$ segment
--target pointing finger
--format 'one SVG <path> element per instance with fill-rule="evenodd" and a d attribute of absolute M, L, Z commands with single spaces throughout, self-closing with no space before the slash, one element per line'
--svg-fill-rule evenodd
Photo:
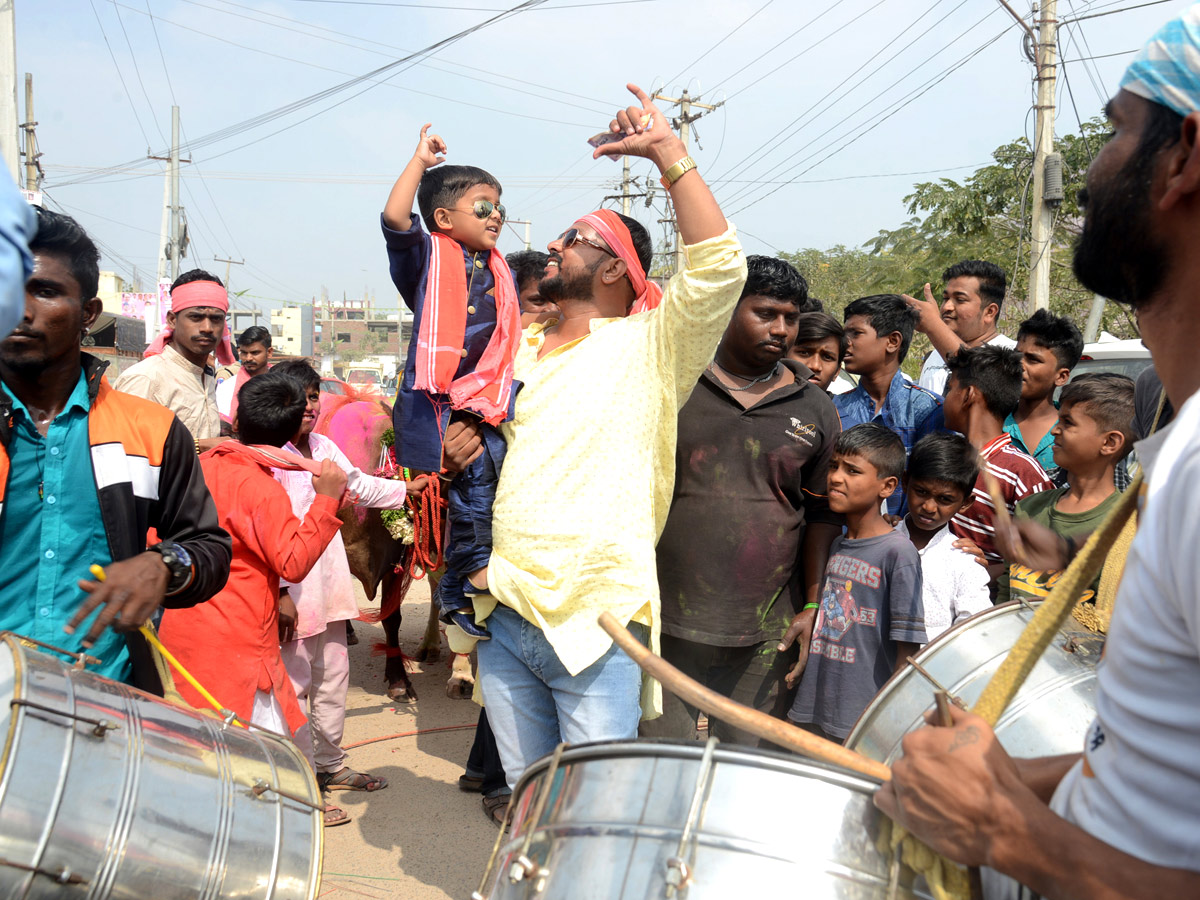
<path fill-rule="evenodd" d="M 643 107 L 652 101 L 645 91 L 635 84 L 631 83 L 627 83 L 626 87 L 643 105 Z"/>

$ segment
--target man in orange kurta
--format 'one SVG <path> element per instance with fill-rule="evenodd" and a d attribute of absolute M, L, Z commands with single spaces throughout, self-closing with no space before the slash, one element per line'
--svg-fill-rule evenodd
<path fill-rule="evenodd" d="M 228 441 L 201 455 L 201 467 L 217 508 L 220 524 L 233 538 L 233 559 L 227 585 L 205 605 L 165 612 L 160 628 L 162 642 L 219 702 L 245 720 L 271 730 L 292 734 L 306 722 L 280 656 L 278 629 L 280 576 L 292 582 L 305 578 L 341 525 L 336 514 L 347 482 L 344 471 L 326 459 L 312 479 L 317 496 L 302 522 L 293 515 L 288 494 L 270 473 L 283 459 L 272 451 L 299 433 L 307 399 L 297 381 L 268 373 L 246 384 L 239 395 L 237 428 L 241 441 Z M 208 708 L 207 702 L 185 681 L 176 685 L 186 700 L 198 708 Z M 297 456 L 291 467 L 312 465 Z"/>

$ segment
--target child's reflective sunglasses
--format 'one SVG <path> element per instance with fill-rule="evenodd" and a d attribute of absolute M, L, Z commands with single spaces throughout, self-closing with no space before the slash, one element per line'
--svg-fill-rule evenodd
<path fill-rule="evenodd" d="M 500 204 L 494 204 L 490 201 L 486 200 L 476 200 L 471 210 L 453 208 L 457 211 L 472 212 L 477 219 L 485 220 L 491 217 L 493 211 L 498 211 L 502 224 L 506 219 L 506 210 L 504 206 Z"/>

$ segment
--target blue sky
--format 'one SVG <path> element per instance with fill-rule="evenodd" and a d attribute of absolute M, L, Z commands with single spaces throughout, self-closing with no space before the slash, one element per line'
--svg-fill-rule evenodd
<path fill-rule="evenodd" d="M 510 218 L 530 220 L 538 248 L 619 189 L 620 164 L 591 158 L 585 138 L 605 127 L 630 81 L 677 96 L 682 87 L 722 107 L 699 121 L 692 153 L 752 253 L 860 243 L 905 219 L 902 198 L 916 181 L 967 175 L 997 147 L 1031 130 L 1032 67 L 1021 52 L 1020 30 L 994 0 L 551 0 L 479 30 L 423 59 L 280 118 L 188 151 L 196 165 L 184 167 L 184 195 L 194 244 L 184 266 L 226 271 L 216 256 L 247 260 L 232 269 L 232 287 L 259 304 L 373 292 L 380 307 L 395 303 L 377 219 L 392 182 L 410 157 L 422 122 L 431 121 L 450 147 L 449 161 L 480 165 L 500 178 Z M 18 72 L 34 74 L 36 118 L 49 198 L 74 214 L 104 244 L 104 265 L 128 277 L 133 266 L 152 282 L 162 205 L 162 163 L 97 174 L 167 147 L 172 100 L 181 107 L 184 133 L 193 142 L 371 71 L 494 17 L 516 0 L 370 0 L 16 0 Z M 1145 0 L 1059 0 L 1059 19 L 1122 10 L 1069 25 L 1060 35 L 1066 72 L 1080 117 L 1098 114 L 1136 48 L 1185 1 L 1125 10 Z M 1077 130 L 1074 110 L 1060 78 L 1059 133 Z M 658 236 L 662 192 L 650 209 L 635 200 L 635 214 Z M 520 249 L 524 226 L 506 228 L 501 250 Z M 650 166 L 635 160 L 633 175 L 644 180 Z"/>

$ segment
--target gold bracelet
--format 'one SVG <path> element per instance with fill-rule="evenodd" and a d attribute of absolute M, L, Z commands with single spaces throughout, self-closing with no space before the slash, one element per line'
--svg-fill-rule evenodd
<path fill-rule="evenodd" d="M 198 439 L 194 439 L 195 449 L 197 456 L 200 455 L 201 451 L 200 444 Z"/>
<path fill-rule="evenodd" d="M 689 155 L 678 161 L 663 172 L 660 182 L 664 188 L 669 190 L 685 173 L 697 168 L 695 160 Z"/>

